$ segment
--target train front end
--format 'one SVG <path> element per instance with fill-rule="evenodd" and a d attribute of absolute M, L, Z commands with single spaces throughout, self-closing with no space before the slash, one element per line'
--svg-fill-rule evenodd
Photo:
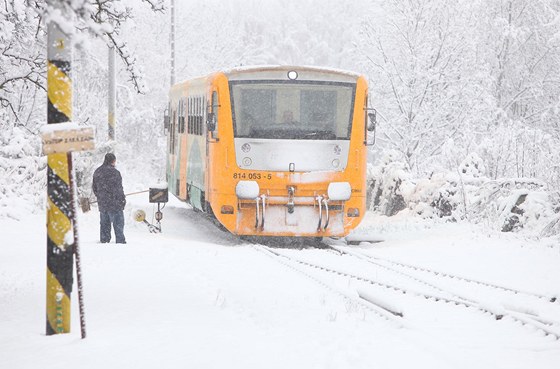
<path fill-rule="evenodd" d="M 227 91 L 221 92 L 220 107 L 221 131 L 218 145 L 210 148 L 210 162 L 214 163 L 211 176 L 211 206 L 216 217 L 231 232 L 238 235 L 304 237 L 343 237 L 359 224 L 364 215 L 366 195 L 366 116 L 367 84 L 364 78 L 356 74 L 312 68 L 267 68 L 260 70 L 238 71 L 227 74 Z"/>

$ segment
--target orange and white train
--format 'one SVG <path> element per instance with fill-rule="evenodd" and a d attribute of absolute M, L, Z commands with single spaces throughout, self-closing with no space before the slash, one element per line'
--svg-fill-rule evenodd
<path fill-rule="evenodd" d="M 368 86 L 365 78 L 355 73 L 310 67 L 266 66 L 234 69 L 179 83 L 171 87 L 168 113 L 165 122 L 167 137 L 167 179 L 170 192 L 196 209 L 212 214 L 230 232 L 237 235 L 303 237 L 344 237 L 361 222 L 366 208 L 366 167 L 368 132 L 374 129 L 374 114 L 368 114 Z"/>

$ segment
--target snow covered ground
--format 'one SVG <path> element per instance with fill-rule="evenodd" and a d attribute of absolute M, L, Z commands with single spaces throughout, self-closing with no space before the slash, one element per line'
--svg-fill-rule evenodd
<path fill-rule="evenodd" d="M 150 234 L 145 226 L 131 220 L 132 211 L 142 206 L 151 217 L 154 208 L 137 195 L 127 204 L 126 245 L 98 244 L 98 210 L 79 215 L 88 338 L 81 341 L 76 286 L 72 295 L 72 334 L 45 337 L 45 287 L 46 249 L 45 214 L 29 215 L 20 220 L 0 218 L 0 367 L 10 368 L 376 368 L 557 368 L 560 361 L 560 341 L 530 325 L 522 325 L 509 315 L 498 321 L 490 312 L 423 298 L 422 294 L 453 296 L 497 312 L 515 308 L 523 318 L 538 316 L 549 330 L 560 333 L 560 303 L 524 294 L 515 294 L 439 275 L 444 272 L 550 297 L 560 296 L 560 245 L 522 238 L 514 234 L 496 234 L 464 224 L 432 224 L 406 218 L 386 218 L 368 215 L 359 232 L 385 241 L 348 247 L 333 239 L 327 243 L 350 254 L 298 245 L 254 245 L 221 231 L 207 219 L 174 200 L 164 209 L 163 234 Z M 387 303 L 404 313 L 403 319 L 392 315 L 358 297 L 358 293 Z M 381 284 L 390 284 L 410 291 L 406 294 L 349 277 L 360 275 Z M 302 263 L 314 264 L 343 272 L 337 275 Z M 429 268 L 440 274 L 404 267 L 402 263 Z"/>

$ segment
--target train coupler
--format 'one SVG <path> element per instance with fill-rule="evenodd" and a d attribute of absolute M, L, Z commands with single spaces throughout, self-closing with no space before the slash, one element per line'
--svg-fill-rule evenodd
<path fill-rule="evenodd" d="M 318 196 L 314 199 L 317 201 L 319 209 L 319 219 L 317 228 L 317 232 L 326 231 L 327 228 L 329 224 L 329 210 L 328 199 L 322 196 Z M 325 211 L 325 223 L 323 226 L 323 207 Z"/>
<path fill-rule="evenodd" d="M 256 207 L 255 220 L 255 229 L 259 229 L 262 231 L 264 228 L 266 216 L 266 196 L 267 195 L 263 194 L 261 196 L 257 196 L 255 200 Z M 262 202 L 262 212 L 260 205 Z M 260 219 L 260 223 L 259 225 L 259 221 Z"/>

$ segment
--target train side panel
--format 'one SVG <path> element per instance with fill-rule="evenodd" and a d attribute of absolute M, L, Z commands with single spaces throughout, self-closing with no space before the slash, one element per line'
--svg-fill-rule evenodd
<path fill-rule="evenodd" d="M 167 178 L 170 192 L 179 199 L 191 203 L 195 208 L 204 209 L 205 174 L 207 157 L 206 150 L 206 140 L 204 134 L 205 106 L 205 95 L 206 85 L 204 80 L 196 81 L 178 84 L 171 89 L 170 98 L 171 120 L 168 132 L 167 163 Z"/>

